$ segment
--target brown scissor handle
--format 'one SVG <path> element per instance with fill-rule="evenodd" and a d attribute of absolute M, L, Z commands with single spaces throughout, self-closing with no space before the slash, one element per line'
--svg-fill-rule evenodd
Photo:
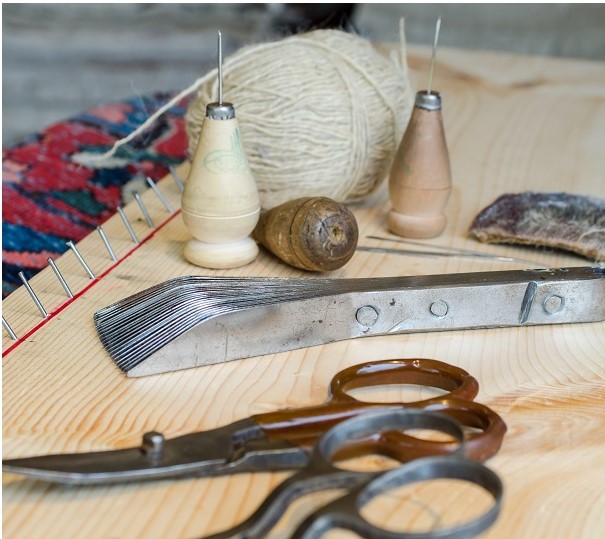
<path fill-rule="evenodd" d="M 370 362 L 350 367 L 336 374 L 332 380 L 330 387 L 331 402 L 362 402 L 347 393 L 350 389 L 395 384 L 414 384 L 443 389 L 449 392 L 445 397 L 472 400 L 476 397 L 479 388 L 477 380 L 468 373 L 462 369 L 433 359 L 417 358 L 408 359 L 394 359 Z"/>
<path fill-rule="evenodd" d="M 465 454 L 470 459 L 483 462 L 496 454 L 500 448 L 507 429 L 505 424 L 499 415 L 486 406 L 475 402 L 456 399 L 435 399 L 411 404 L 406 407 L 433 412 L 439 412 L 457 421 L 461 426 L 479 430 L 466 435 Z M 340 460 L 371 453 L 384 455 L 399 461 L 404 462 L 424 457 L 453 454 L 461 448 L 458 440 L 438 441 L 421 439 L 399 431 L 384 431 L 362 440 L 357 440 L 355 444 L 343 445 L 335 457 Z"/>
<path fill-rule="evenodd" d="M 444 389 L 450 392 L 442 398 L 467 399 L 472 400 L 478 392 L 478 382 L 464 370 L 436 360 L 415 358 L 413 359 L 396 359 L 370 362 L 348 368 L 336 374 L 333 379 L 330 388 L 331 398 L 323 405 L 298 409 L 290 409 L 254 416 L 250 418 L 260 425 L 271 440 L 286 440 L 298 446 L 312 446 L 323 433 L 340 421 L 378 407 L 393 406 L 424 407 L 437 399 L 430 399 L 413 403 L 401 403 L 361 402 L 345 392 L 354 388 L 393 384 L 420 384 Z"/>
<path fill-rule="evenodd" d="M 440 412 L 456 420 L 465 427 L 478 429 L 478 432 L 468 434 L 466 442 L 466 453 L 469 458 L 483 462 L 496 454 L 500 448 L 507 429 L 506 424 L 499 415 L 488 407 L 479 403 L 457 399 L 436 398 L 421 407 L 428 411 Z M 450 451 L 456 448 L 453 445 Z"/>

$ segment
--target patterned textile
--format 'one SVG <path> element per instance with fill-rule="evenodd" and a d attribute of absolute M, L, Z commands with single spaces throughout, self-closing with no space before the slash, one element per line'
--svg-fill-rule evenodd
<path fill-rule="evenodd" d="M 114 163 L 104 168 L 102 163 L 93 168 L 74 162 L 71 157 L 82 152 L 103 153 L 117 140 L 129 134 L 170 98 L 172 94 L 160 93 L 93 108 L 73 118 L 52 125 L 40 133 L 27 137 L 18 143 L 3 150 L 2 224 L 3 298 L 22 284 L 17 273 L 22 270 L 28 278 L 47 266 L 49 257 L 54 259 L 67 250 L 66 240 L 77 242 L 113 215 L 129 193 L 129 186 L 150 177 L 155 181 L 168 174 L 168 165 L 181 163 L 185 158 L 187 143 L 183 117 L 186 110 L 186 100 L 169 110 L 147 131 L 117 152 L 118 166 Z"/>

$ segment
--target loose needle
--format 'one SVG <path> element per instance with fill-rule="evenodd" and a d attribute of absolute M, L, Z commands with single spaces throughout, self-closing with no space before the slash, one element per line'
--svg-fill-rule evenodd
<path fill-rule="evenodd" d="M 397 249 L 381 247 L 361 246 L 357 246 L 357 251 L 362 251 L 378 253 L 415 256 L 438 257 L 459 257 L 463 258 L 467 257 L 506 262 L 511 262 L 528 264 L 528 263 L 541 268 L 546 267 L 542 264 L 531 260 L 487 254 L 477 252 L 451 251 L 428 251 Z M 439 249 L 444 249 L 441 247 L 434 246 Z"/>
<path fill-rule="evenodd" d="M 453 256 L 463 254 L 470 256 L 482 258 L 486 258 L 499 261 L 518 261 L 536 263 L 538 262 L 525 259 L 516 258 L 488 253 L 467 249 L 443 246 L 439 245 L 427 244 L 421 242 L 369 235 L 366 238 L 382 241 L 413 245 L 423 247 L 431 248 L 446 252 L 448 254 Z"/>
<path fill-rule="evenodd" d="M 429 71 L 427 90 L 426 94 L 431 94 L 432 81 L 433 77 L 434 67 L 436 56 L 436 52 L 438 44 L 439 35 L 441 23 L 441 17 L 438 17 L 436 23 L 434 39 L 433 43 L 432 56 Z"/>

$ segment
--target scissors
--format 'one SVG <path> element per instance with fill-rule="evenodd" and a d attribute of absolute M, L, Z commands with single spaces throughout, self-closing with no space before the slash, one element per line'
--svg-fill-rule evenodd
<path fill-rule="evenodd" d="M 329 399 L 321 405 L 297 409 L 288 409 L 252 416 L 219 428 L 167 439 L 159 432 L 145 432 L 140 446 L 124 449 L 94 452 L 49 455 L 3 460 L 3 471 L 39 480 L 67 484 L 102 484 L 168 478 L 213 476 L 245 472 L 275 471 L 296 469 L 304 467 L 318 438 L 335 425 L 349 418 L 386 406 L 393 408 L 417 409 L 442 413 L 475 431 L 467 435 L 466 446 L 467 457 L 482 462 L 499 451 L 506 428 L 502 419 L 491 409 L 473 401 L 478 392 L 478 381 L 462 369 L 432 359 L 391 359 L 355 365 L 336 374 L 331 382 Z M 386 431 L 365 441 L 371 445 L 382 445 L 384 453 L 401 462 L 429 455 L 446 455 L 457 450 L 457 444 L 450 441 L 423 440 L 395 431 Z M 446 395 L 409 403 L 362 402 L 347 393 L 352 389 L 386 385 L 390 384 L 415 384 L 448 390 Z M 346 458 L 347 448 L 343 445 L 338 458 Z"/>
<path fill-rule="evenodd" d="M 294 539 L 316 539 L 332 528 L 348 529 L 367 539 L 457 539 L 473 537 L 489 528 L 497 518 L 500 509 L 503 487 L 499 477 L 483 464 L 466 458 L 465 435 L 461 424 L 443 414 L 402 407 L 369 412 L 347 420 L 331 428 L 319 439 L 306 466 L 277 486 L 250 517 L 232 529 L 206 537 L 205 539 L 257 539 L 265 536 L 280 519 L 292 501 L 309 493 L 331 489 L 346 489 L 346 493 L 309 516 L 302 522 L 290 537 Z M 425 532 L 395 532 L 377 527 L 363 517 L 360 510 L 374 498 L 396 488 L 416 482 L 444 478 L 457 479 L 476 484 L 489 493 L 493 500 L 487 510 L 473 519 L 458 525 Z M 459 447 L 447 456 L 427 457 L 412 461 L 388 472 L 363 472 L 339 468 L 334 463 L 343 446 L 348 449 L 360 443 L 357 449 L 358 454 L 381 453 L 385 446 L 379 443 L 368 444 L 367 440 L 382 432 L 392 432 L 417 428 L 437 430 L 454 438 Z"/>

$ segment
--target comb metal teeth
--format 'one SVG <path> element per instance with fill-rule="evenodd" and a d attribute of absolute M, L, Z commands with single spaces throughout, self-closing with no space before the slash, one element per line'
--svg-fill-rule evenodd
<path fill-rule="evenodd" d="M 253 307 L 353 291 L 374 290 L 381 284 L 385 286 L 390 279 L 335 279 L 315 278 L 309 279 L 277 278 L 197 277 L 177 277 L 155 286 L 103 308 L 94 315 L 94 322 L 102 344 L 120 369 L 127 372 L 178 336 L 199 324 L 214 317 Z"/>
<path fill-rule="evenodd" d="M 288 350 L 362 336 L 444 330 L 598 321 L 605 319 L 605 268 L 587 267 L 486 272 L 472 273 L 359 279 L 226 277 L 179 277 L 152 287 L 95 312 L 94 320 L 101 342 L 118 367 L 130 376 L 142 376 Z M 527 286 L 541 289 L 541 299 L 527 303 Z M 544 303 L 551 297 L 562 298 L 560 313 Z M 446 316 L 432 310 L 434 305 L 444 304 L 451 313 Z M 365 324 L 364 311 L 376 314 Z M 529 318 L 519 318 L 519 310 L 530 313 Z M 318 319 L 319 312 L 327 322 Z"/>

